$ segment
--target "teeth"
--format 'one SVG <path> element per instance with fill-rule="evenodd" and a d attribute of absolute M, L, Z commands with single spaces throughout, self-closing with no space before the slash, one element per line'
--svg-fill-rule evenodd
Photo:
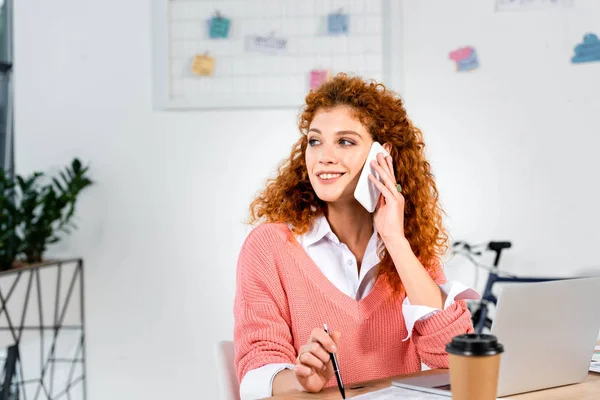
<path fill-rule="evenodd" d="M 342 175 L 338 173 L 339 174 L 321 174 L 320 177 L 322 179 L 328 180 L 329 179 L 333 179 L 338 177 Z"/>

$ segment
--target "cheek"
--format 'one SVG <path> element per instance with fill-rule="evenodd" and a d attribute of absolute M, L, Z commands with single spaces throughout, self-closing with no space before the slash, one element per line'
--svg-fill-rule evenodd
<path fill-rule="evenodd" d="M 307 167 L 308 170 L 311 171 L 313 166 L 316 161 L 316 157 L 314 153 L 313 155 L 314 152 L 310 151 L 307 150 L 305 154 L 305 163 Z"/>
<path fill-rule="evenodd" d="M 347 154 L 345 158 L 345 163 L 347 167 L 353 174 L 357 174 L 361 171 L 365 161 L 366 155 L 361 152 L 352 152 L 351 154 Z"/>

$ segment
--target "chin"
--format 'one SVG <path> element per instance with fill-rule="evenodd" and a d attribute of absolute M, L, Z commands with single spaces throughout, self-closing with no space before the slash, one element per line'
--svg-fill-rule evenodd
<path fill-rule="evenodd" d="M 318 198 L 322 201 L 328 203 L 333 203 L 346 200 L 349 197 L 353 197 L 353 190 L 348 194 L 349 188 L 346 182 L 337 182 L 332 185 L 324 185 L 319 182 L 311 182 L 312 185 Z"/>
<path fill-rule="evenodd" d="M 344 189 L 339 190 L 321 190 L 315 191 L 319 199 L 327 203 L 334 203 L 339 202 L 346 201 L 353 198 L 353 194 L 345 193 Z"/>

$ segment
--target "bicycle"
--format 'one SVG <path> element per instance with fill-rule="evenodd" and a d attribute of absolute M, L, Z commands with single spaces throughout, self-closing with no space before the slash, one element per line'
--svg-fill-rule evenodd
<path fill-rule="evenodd" d="M 489 308 L 490 304 L 497 305 L 497 298 L 492 292 L 493 285 L 496 283 L 526 283 L 551 281 L 567 279 L 569 278 L 545 277 L 520 277 L 500 271 L 499 267 L 499 263 L 502 250 L 511 248 L 513 244 L 509 241 L 492 241 L 476 245 L 472 245 L 464 241 L 457 241 L 452 244 L 452 253 L 455 254 L 463 255 L 479 268 L 483 268 L 489 272 L 485 288 L 480 300 L 469 304 L 469 310 L 471 311 L 473 324 L 476 333 L 481 334 L 485 328 L 491 329 L 492 324 L 492 320 L 489 316 Z M 487 266 L 478 262 L 475 258 L 481 256 L 484 251 L 492 251 L 496 253 L 493 266 Z"/>

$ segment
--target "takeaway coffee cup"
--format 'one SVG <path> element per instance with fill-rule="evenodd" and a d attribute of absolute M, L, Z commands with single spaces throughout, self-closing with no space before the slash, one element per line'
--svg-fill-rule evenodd
<path fill-rule="evenodd" d="M 451 342 L 447 345 L 446 350 L 449 354 L 451 391 L 453 400 L 496 400 L 500 360 L 501 354 L 504 350 L 502 344 L 498 343 L 497 339 L 494 335 L 476 334 L 465 334 L 453 338 Z"/>

